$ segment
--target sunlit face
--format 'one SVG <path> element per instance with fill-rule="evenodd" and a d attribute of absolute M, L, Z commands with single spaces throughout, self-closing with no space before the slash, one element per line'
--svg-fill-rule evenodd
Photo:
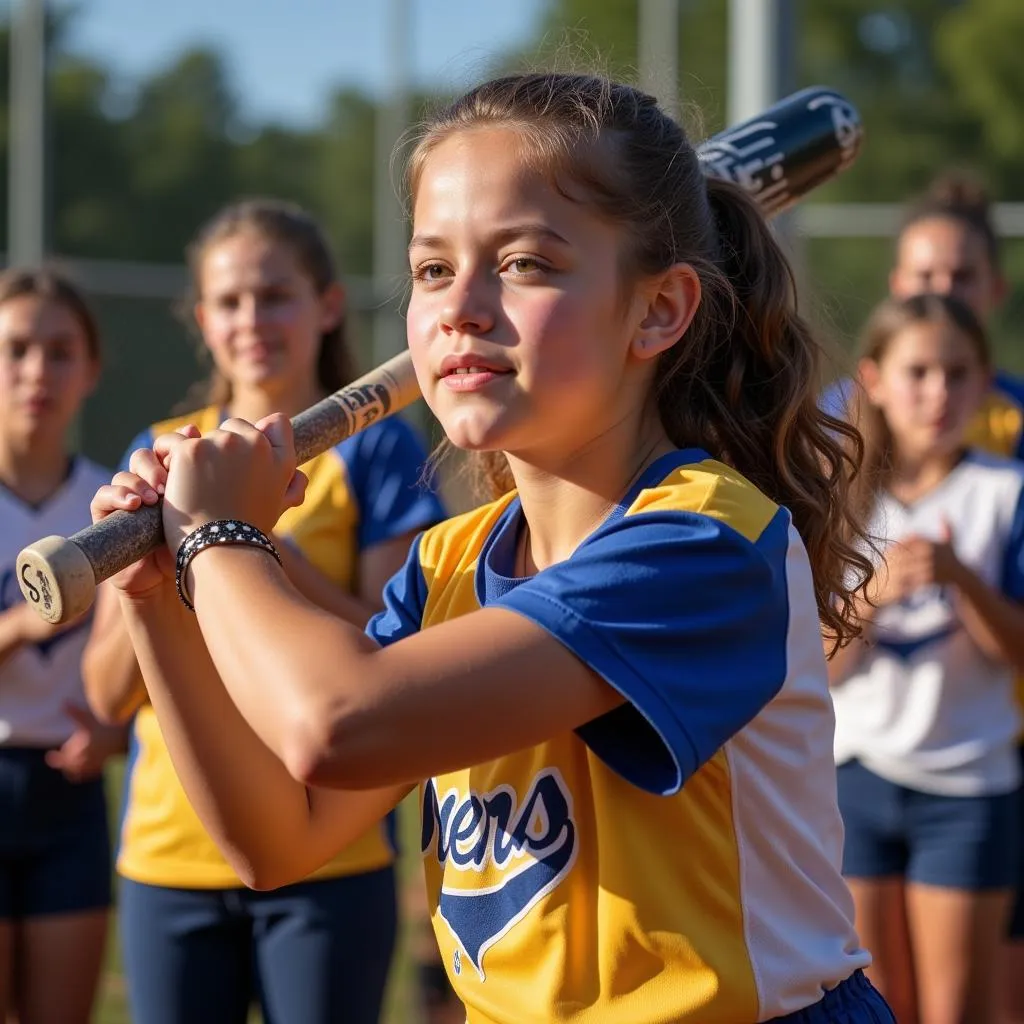
<path fill-rule="evenodd" d="M 956 219 L 945 217 L 936 217 L 917 222 L 905 230 L 899 242 L 896 265 L 890 275 L 890 290 L 894 297 L 905 298 L 924 293 L 953 296 L 969 307 L 984 324 L 1002 300 L 1004 285 L 991 261 L 983 240 L 978 233 Z"/>
<path fill-rule="evenodd" d="M 244 230 L 213 243 L 203 256 L 200 271 L 200 299 L 194 311 L 204 340 L 218 369 L 233 386 L 264 390 L 274 394 L 300 386 L 314 379 L 322 334 L 336 324 L 341 310 L 330 294 L 321 295 L 289 245 L 266 238 L 257 232 Z"/>
<path fill-rule="evenodd" d="M 43 442 L 63 443 L 66 433 L 85 399 L 95 387 L 99 370 L 98 362 L 90 353 L 86 332 L 76 316 L 63 304 L 49 299 L 26 295 L 0 303 L 0 433 L 23 443 Z"/>
<path fill-rule="evenodd" d="M 967 428 L 989 385 L 989 374 L 970 338 L 952 324 L 923 322 L 908 326 L 892 337 L 878 363 L 863 361 L 862 375 L 869 400 L 882 411 L 897 447 L 907 457 L 924 458 L 952 453 L 962 446 Z"/>
<path fill-rule="evenodd" d="M 586 202 L 567 199 L 519 156 L 517 135 L 501 128 L 471 129 L 448 137 L 426 159 L 416 191 L 410 257 L 413 285 L 408 312 L 408 338 L 422 392 L 452 442 L 465 449 L 506 451 L 528 458 L 531 452 L 570 456 L 622 420 L 645 394 L 644 372 L 628 354 L 642 304 L 624 295 L 620 258 L 624 241 L 618 228 L 594 216 Z"/>

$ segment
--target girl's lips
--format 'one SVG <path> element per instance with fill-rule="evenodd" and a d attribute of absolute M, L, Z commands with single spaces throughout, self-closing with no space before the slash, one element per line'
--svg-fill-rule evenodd
<path fill-rule="evenodd" d="M 486 367 L 471 367 L 459 371 L 446 373 L 441 376 L 441 383 L 450 390 L 458 392 L 471 392 L 480 390 L 497 380 L 512 373 L 508 370 L 502 371 Z"/>

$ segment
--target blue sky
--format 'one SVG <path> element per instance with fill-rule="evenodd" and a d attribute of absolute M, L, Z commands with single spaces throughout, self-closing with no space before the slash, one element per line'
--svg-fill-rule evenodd
<path fill-rule="evenodd" d="M 99 57 L 128 83 L 172 61 L 183 48 L 199 43 L 214 45 L 226 54 L 244 114 L 250 117 L 309 123 L 316 120 L 331 86 L 351 82 L 377 92 L 387 83 L 386 0 L 80 0 L 70 43 L 74 51 Z M 545 0 L 407 0 L 412 13 L 412 80 L 420 83 L 461 84 L 477 78 L 490 56 L 531 40 L 543 12 Z M 55 0 L 59 6 L 68 6 L 68 0 Z"/>

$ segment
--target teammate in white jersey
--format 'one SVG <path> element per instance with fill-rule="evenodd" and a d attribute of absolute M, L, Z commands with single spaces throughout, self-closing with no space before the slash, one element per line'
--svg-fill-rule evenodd
<path fill-rule="evenodd" d="M 986 334 L 969 308 L 948 297 L 921 296 L 882 304 L 866 327 L 860 371 L 864 392 L 856 417 L 867 447 L 858 495 L 885 564 L 876 578 L 871 603 L 864 606 L 865 634 L 833 657 L 830 672 L 837 718 L 835 748 L 845 830 L 844 871 L 855 897 L 859 933 L 875 954 L 873 974 L 901 1021 L 952 1022 L 994 1020 L 995 962 L 1016 879 L 1019 766 L 1015 745 L 1020 721 L 1012 687 L 1014 671 L 1024 668 L 1024 465 L 967 448 L 965 432 L 991 381 Z"/>
<path fill-rule="evenodd" d="M 58 629 L 47 625 L 21 596 L 16 575 L 16 553 L 35 538 L 50 534 L 68 535 L 87 525 L 90 497 L 107 473 L 83 458 L 70 456 L 65 443 L 69 426 L 99 377 L 98 329 L 82 297 L 66 281 L 49 272 L 10 271 L 0 277 L 0 1021 L 13 1018 L 35 1024 L 87 1024 L 102 963 L 109 905 L 111 865 L 101 768 L 106 757 L 123 745 L 123 730 L 100 726 L 86 709 L 79 666 L 89 624 L 80 622 Z"/>

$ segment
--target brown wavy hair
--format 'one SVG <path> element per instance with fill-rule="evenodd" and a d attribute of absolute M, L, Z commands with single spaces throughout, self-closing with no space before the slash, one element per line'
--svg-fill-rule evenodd
<path fill-rule="evenodd" d="M 191 280 L 191 288 L 179 305 L 179 314 L 192 324 L 193 308 L 201 293 L 201 278 L 203 262 L 210 249 L 219 243 L 240 233 L 252 232 L 270 242 L 285 245 L 292 251 L 302 269 L 308 276 L 319 295 L 338 280 L 336 261 L 324 232 L 313 217 L 296 204 L 275 199 L 255 198 L 227 205 L 202 226 L 185 251 Z M 322 390 L 329 394 L 351 382 L 355 375 L 344 315 L 334 327 L 322 333 L 317 366 L 317 379 Z M 210 405 L 226 405 L 231 399 L 231 383 L 214 367 L 207 378 L 191 389 L 181 405 L 182 412 Z"/>
<path fill-rule="evenodd" d="M 698 446 L 733 466 L 775 502 L 788 508 L 807 549 L 813 569 L 818 610 L 826 637 L 841 644 L 856 634 L 849 568 L 853 565 L 862 587 L 871 576 L 871 566 L 854 545 L 863 538 L 863 528 L 847 502 L 850 476 L 857 463 L 859 438 L 851 426 L 823 414 L 817 403 L 824 351 L 798 312 L 792 270 L 754 201 L 733 184 L 706 180 L 694 150 L 681 127 L 659 108 L 656 99 L 630 86 L 591 75 L 538 73 L 500 77 L 477 87 L 445 109 L 421 129 L 407 167 L 407 191 L 414 196 L 426 159 L 438 144 L 453 133 L 486 125 L 515 130 L 529 159 L 566 195 L 565 182 L 573 182 L 600 216 L 622 227 L 628 240 L 623 255 L 623 279 L 627 284 L 680 263 L 690 264 L 700 277 L 703 298 L 683 339 L 659 358 L 652 397 L 669 438 L 679 447 Z M 479 479 L 493 496 L 513 487 L 510 469 L 502 452 L 473 455 Z"/>
<path fill-rule="evenodd" d="M 905 299 L 889 298 L 876 307 L 866 323 L 860 339 L 859 358 L 878 364 L 883 360 L 893 339 L 908 327 L 923 323 L 951 326 L 970 341 L 981 364 L 986 370 L 991 369 L 991 355 L 986 331 L 972 310 L 961 301 L 949 296 L 933 294 L 924 294 Z M 878 492 L 888 486 L 893 466 L 893 440 L 882 411 L 869 401 L 863 388 L 856 386 L 849 402 L 849 415 L 862 437 L 862 469 L 853 482 L 850 497 L 853 507 L 861 517 L 867 518 L 873 509 Z"/>

